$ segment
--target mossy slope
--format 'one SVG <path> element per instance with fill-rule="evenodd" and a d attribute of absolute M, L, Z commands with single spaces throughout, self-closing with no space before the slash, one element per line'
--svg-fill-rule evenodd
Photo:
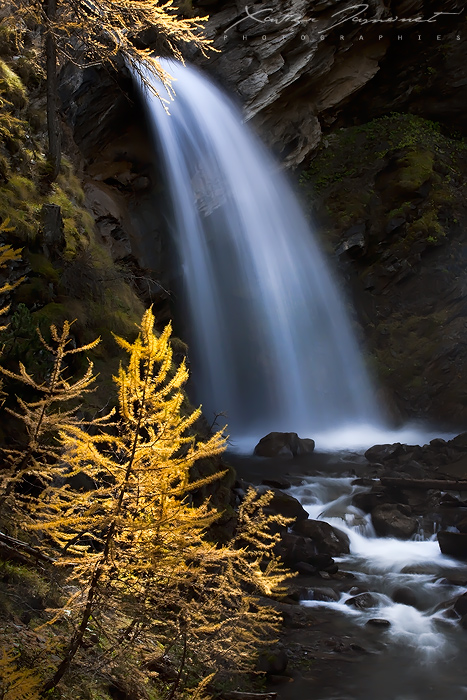
<path fill-rule="evenodd" d="M 327 136 L 308 169 L 302 173 L 301 181 L 309 206 L 320 225 L 326 245 L 338 255 L 344 272 L 350 279 L 367 333 L 372 354 L 369 362 L 396 399 L 399 410 L 406 416 L 426 417 L 452 425 L 463 425 L 467 419 L 467 358 L 462 337 L 467 311 L 463 279 L 466 250 L 467 213 L 465 176 L 467 160 L 466 142 L 445 136 L 438 124 L 412 115 L 395 113 L 362 125 L 341 129 Z"/>

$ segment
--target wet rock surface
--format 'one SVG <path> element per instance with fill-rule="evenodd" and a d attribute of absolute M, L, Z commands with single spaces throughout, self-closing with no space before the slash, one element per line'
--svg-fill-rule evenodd
<path fill-rule="evenodd" d="M 416 518 L 410 517 L 411 511 L 410 507 L 400 504 L 381 504 L 371 511 L 371 517 L 376 533 L 382 537 L 392 537 L 402 539 L 408 539 L 415 533 L 418 524 Z"/>
<path fill-rule="evenodd" d="M 337 556 L 349 552 L 349 540 L 347 535 L 325 522 L 316 520 L 300 520 L 294 527 L 294 531 L 312 540 L 315 544 L 318 552 L 322 554 L 329 554 L 332 556 Z"/>
<path fill-rule="evenodd" d="M 207 33 L 221 53 L 206 59 L 197 55 L 192 58 L 229 90 L 237 94 L 247 116 L 287 166 L 297 166 L 319 144 L 322 134 L 336 121 L 344 121 L 348 110 L 355 119 L 368 120 L 368 109 L 362 107 L 360 92 L 365 89 L 365 104 L 372 104 L 371 116 L 409 108 L 416 114 L 425 114 L 463 128 L 461 104 L 465 86 L 460 77 L 463 65 L 462 42 L 445 43 L 444 53 L 432 42 L 428 51 L 414 45 L 414 27 L 409 32 L 403 22 L 391 21 L 392 17 L 422 17 L 425 8 L 422 0 L 392 3 L 387 0 L 369 0 L 360 16 L 366 23 L 366 27 L 353 20 L 347 6 L 339 0 L 316 3 L 309 0 L 273 0 L 265 5 L 232 1 L 210 3 Z M 445 16 L 435 27 L 438 33 L 457 35 L 456 17 Z M 424 77 L 419 90 L 413 91 L 413 67 L 415 61 Z M 407 36 L 403 52 L 397 42 L 401 31 Z M 453 1 L 449 6 L 453 11 L 462 10 L 462 3 Z"/>
<path fill-rule="evenodd" d="M 311 453 L 315 447 L 315 442 L 309 438 L 300 438 L 297 433 L 291 432 L 284 433 L 280 432 L 271 432 L 260 440 L 254 449 L 254 454 L 258 456 L 271 458 L 272 457 L 294 458 Z"/>
<path fill-rule="evenodd" d="M 374 574 L 361 578 L 345 568 L 354 560 L 351 555 L 339 563 L 335 561 L 333 551 L 321 549 L 314 527 L 325 523 L 308 518 L 299 521 L 290 532 L 283 533 L 278 551 L 297 575 L 290 583 L 286 601 L 273 603 L 285 617 L 280 641 L 288 657 L 288 666 L 277 688 L 272 674 L 267 686 L 283 700 L 297 700 L 317 693 L 324 698 L 340 698 L 345 687 L 346 698 L 373 697 L 376 687 L 384 700 L 391 700 L 401 693 L 400 668 L 418 667 L 419 662 L 408 637 L 397 652 L 397 646 L 388 650 L 392 636 L 397 633 L 402 619 L 422 619 L 433 612 L 433 588 L 423 588 L 427 570 L 423 564 L 411 563 L 380 588 L 374 588 Z M 370 491 L 357 494 L 352 501 L 367 504 L 366 512 L 377 518 L 378 514 L 389 514 L 422 528 L 433 525 L 433 518 L 454 517 L 453 513 L 462 513 L 464 504 L 458 493 L 420 487 L 436 480 L 451 484 L 455 474 L 461 479 L 467 476 L 459 467 L 466 449 L 466 435 L 461 435 L 449 441 L 436 440 L 422 447 L 395 444 L 371 447 L 362 463 L 353 455 L 346 466 L 334 456 L 328 461 L 317 453 L 307 456 L 300 465 L 290 461 L 284 471 L 284 462 L 251 458 L 243 463 L 254 474 L 257 465 L 266 462 L 268 475 L 273 479 L 273 465 L 282 470 L 293 492 L 304 477 L 313 492 L 313 474 L 319 483 L 322 474 L 336 469 L 336 476 L 354 477 L 355 486 Z M 460 635 L 467 626 L 467 605 L 464 600 L 467 575 L 460 559 L 459 570 L 447 568 L 444 581 L 439 579 L 435 586 L 444 602 L 438 606 L 439 629 L 455 629 Z M 454 673 L 449 665 L 449 683 L 441 689 L 441 679 L 434 673 L 422 678 L 414 672 L 415 682 L 407 672 L 407 682 L 414 698 L 456 700 L 463 673 Z M 412 453 L 416 453 L 419 468 L 416 480 L 407 469 Z M 329 607 L 305 607 L 310 600 L 316 606 L 346 605 L 349 611 L 347 615 Z M 404 487 L 385 485 L 379 480 L 396 477 L 404 482 Z M 323 509 L 333 517 L 341 517 L 342 507 L 331 506 Z M 401 539 L 409 533 L 392 531 L 389 536 Z M 306 487 L 303 503 L 311 501 Z M 405 488 L 408 481 L 416 483 L 416 488 Z M 382 677 L 388 677 L 384 687 L 378 685 Z M 395 605 L 395 617 L 386 614 Z M 355 615 L 360 617 L 359 626 L 354 623 Z"/>

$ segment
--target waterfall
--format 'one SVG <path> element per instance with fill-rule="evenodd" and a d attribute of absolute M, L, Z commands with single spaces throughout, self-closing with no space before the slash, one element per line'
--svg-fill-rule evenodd
<path fill-rule="evenodd" d="M 170 117 L 154 94 L 141 87 L 165 173 L 171 201 L 174 234 L 183 276 L 183 296 L 188 320 L 191 369 L 195 385 L 195 397 L 209 421 L 214 414 L 224 412 L 232 439 L 258 438 L 271 431 L 296 431 L 303 437 L 314 437 L 319 433 L 351 426 L 381 422 L 380 410 L 362 360 L 340 293 L 289 184 L 260 141 L 243 122 L 239 111 L 225 94 L 197 69 L 171 61 L 163 61 L 164 68 L 174 77 L 175 100 L 169 104 Z"/>

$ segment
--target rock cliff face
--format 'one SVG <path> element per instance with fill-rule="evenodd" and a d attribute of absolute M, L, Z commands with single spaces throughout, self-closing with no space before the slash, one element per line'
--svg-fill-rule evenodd
<path fill-rule="evenodd" d="M 207 58 L 188 52 L 187 57 L 213 76 L 242 105 L 246 117 L 286 167 L 303 169 L 310 203 L 331 254 L 336 254 L 353 290 L 378 373 L 401 414 L 422 416 L 464 426 L 467 419 L 467 399 L 462 388 L 467 380 L 467 351 L 464 344 L 465 296 L 463 278 L 464 234 L 467 217 L 463 179 L 467 162 L 460 139 L 465 133 L 463 114 L 467 85 L 464 66 L 466 36 L 461 0 L 445 0 L 441 5 L 421 0 L 370 0 L 362 4 L 339 0 L 273 0 L 262 2 L 200 0 L 192 3 L 194 9 L 211 13 L 206 30 L 218 51 Z M 144 128 L 144 114 L 125 76 L 116 78 L 93 68 L 81 73 L 69 67 L 63 76 L 63 97 L 66 116 L 85 161 L 87 200 L 114 258 L 139 268 L 146 300 L 158 303 L 162 318 L 169 313 L 166 290 L 171 284 L 163 187 L 156 169 L 157 154 Z M 375 120 L 394 112 L 402 114 L 383 124 Z"/>
<path fill-rule="evenodd" d="M 351 285 L 373 354 L 374 368 L 379 378 L 389 389 L 404 417 L 417 416 L 460 427 L 467 422 L 467 399 L 465 388 L 467 357 L 465 342 L 467 323 L 465 268 L 467 216 L 465 174 L 467 155 L 465 144 L 442 133 L 440 125 L 413 115 L 394 114 L 362 125 L 341 129 L 328 136 L 302 180 L 323 235 L 340 260 L 341 270 Z"/>
<path fill-rule="evenodd" d="M 461 29 L 463 4 L 457 0 L 442 2 L 442 15 L 436 4 L 419 0 L 369 0 L 365 3 L 354 3 L 349 0 L 277 0 L 253 3 L 242 1 L 209 3 L 211 15 L 206 32 L 219 52 L 206 60 L 201 57 L 193 58 L 237 96 L 244 107 L 246 118 L 252 121 L 264 139 L 276 152 L 287 167 L 294 167 L 303 162 L 318 144 L 322 134 L 339 118 L 346 123 L 348 111 L 366 119 L 369 112 L 375 117 L 392 109 L 406 108 L 409 101 L 419 115 L 443 117 L 457 124 L 461 121 L 462 92 L 465 88 L 462 58 L 462 41 L 452 40 Z M 429 61 L 433 69 L 429 85 L 419 80 L 418 65 Z M 380 72 L 385 76 L 378 82 L 374 81 Z M 439 108 L 440 97 L 448 105 Z M 366 85 L 365 100 L 361 100 L 362 90 Z"/>

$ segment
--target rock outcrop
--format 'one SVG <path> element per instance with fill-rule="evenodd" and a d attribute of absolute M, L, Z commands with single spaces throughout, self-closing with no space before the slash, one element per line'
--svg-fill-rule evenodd
<path fill-rule="evenodd" d="M 450 49 L 438 52 L 436 78 L 430 72 L 428 81 L 420 81 L 420 89 L 412 96 L 418 77 L 412 74 L 414 61 L 428 62 L 433 60 L 433 46 L 441 32 L 444 39 L 448 33 L 455 36 L 459 30 L 459 16 L 444 14 L 432 22 L 426 22 L 434 15 L 421 0 L 370 0 L 363 4 L 353 4 L 337 0 L 275 0 L 251 4 L 245 0 L 209 3 L 210 18 L 207 24 L 207 33 L 220 53 L 212 55 L 207 59 L 197 56 L 192 58 L 237 96 L 244 108 L 245 114 L 288 167 L 301 163 L 320 142 L 322 132 L 342 116 L 344 108 L 368 120 L 367 104 L 374 101 L 373 116 L 388 112 L 388 102 L 396 110 L 414 104 L 413 112 L 457 123 L 462 123 L 462 92 L 465 100 L 465 85 L 462 79 L 463 53 L 460 40 Z M 443 3 L 443 12 L 461 13 L 464 8 L 460 0 Z M 448 81 L 440 70 L 445 67 L 450 71 Z M 425 21 L 412 23 L 408 20 L 417 17 Z M 423 48 L 418 37 L 423 30 Z M 401 50 L 401 35 L 406 42 Z M 364 88 L 365 100 L 359 99 Z M 377 81 L 379 72 L 385 76 Z"/>
<path fill-rule="evenodd" d="M 289 458 L 301 456 L 313 452 L 315 445 L 314 441 L 309 438 L 300 438 L 297 433 L 291 432 L 286 433 L 280 432 L 271 432 L 259 441 L 254 450 L 254 454 L 258 456 L 271 458 L 276 457 Z"/>

